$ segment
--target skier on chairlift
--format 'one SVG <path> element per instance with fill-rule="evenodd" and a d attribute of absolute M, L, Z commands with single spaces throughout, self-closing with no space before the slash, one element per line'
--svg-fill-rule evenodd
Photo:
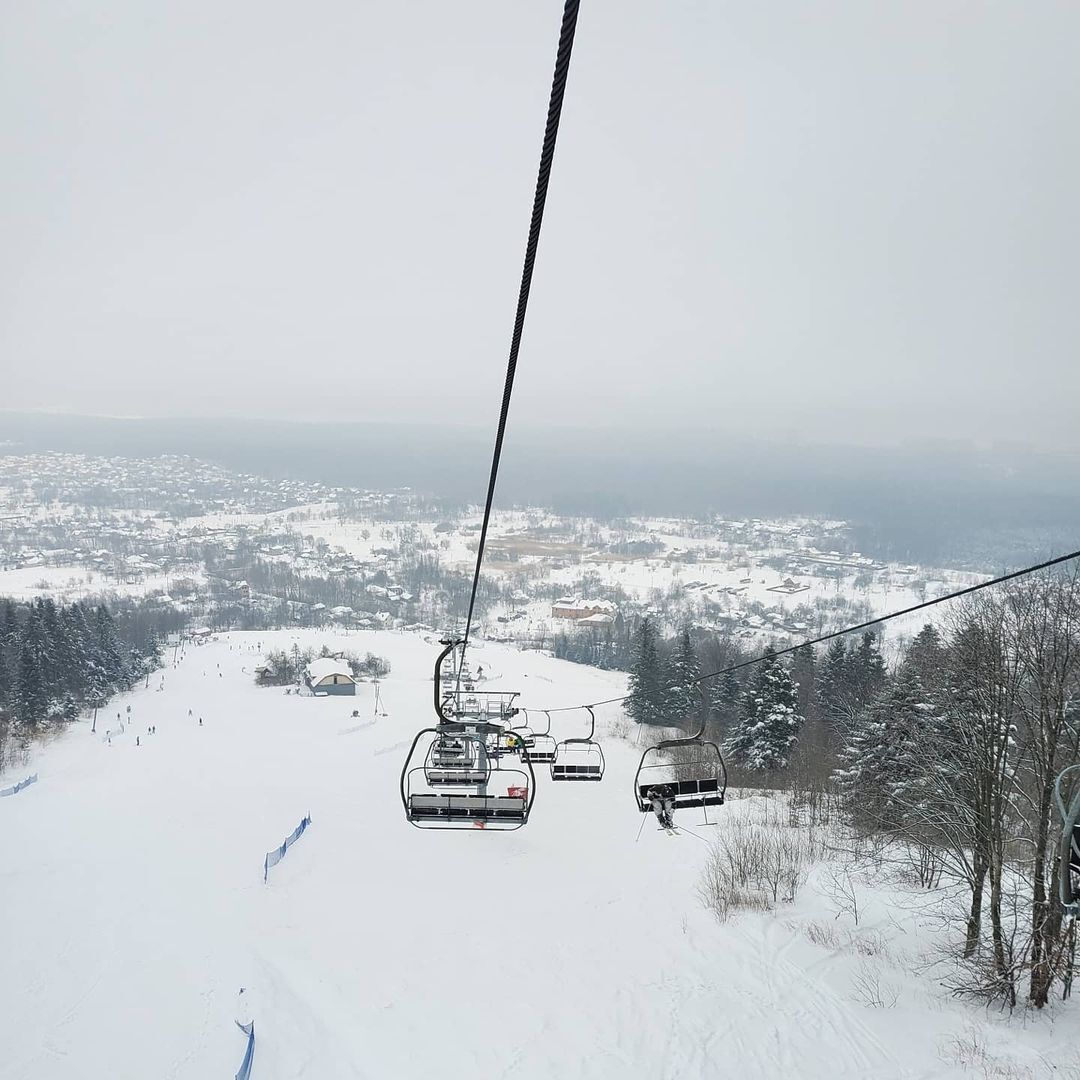
<path fill-rule="evenodd" d="M 675 804 L 669 785 L 660 785 L 654 787 L 650 787 L 646 794 L 661 826 L 666 829 L 673 828 L 673 815 Z"/>

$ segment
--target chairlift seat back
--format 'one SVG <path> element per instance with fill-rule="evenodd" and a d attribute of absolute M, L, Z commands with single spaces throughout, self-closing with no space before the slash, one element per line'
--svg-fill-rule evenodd
<path fill-rule="evenodd" d="M 429 767 L 426 771 L 426 779 L 428 784 L 433 786 L 456 785 L 477 785 L 486 783 L 490 776 L 490 770 L 476 767 L 470 768 L 437 768 Z"/>
<path fill-rule="evenodd" d="M 509 795 L 487 796 L 467 794 L 417 793 L 410 796 L 408 803 L 408 815 L 411 821 L 426 820 L 462 821 L 469 820 L 486 822 L 495 821 L 524 822 L 527 810 L 527 797 Z"/>
<path fill-rule="evenodd" d="M 648 793 L 652 789 L 663 789 L 674 802 L 676 808 L 685 808 L 724 805 L 724 792 L 720 787 L 719 779 L 715 777 L 697 779 L 675 780 L 640 784 L 638 789 L 639 793 L 639 808 L 646 812 L 652 809 Z"/>

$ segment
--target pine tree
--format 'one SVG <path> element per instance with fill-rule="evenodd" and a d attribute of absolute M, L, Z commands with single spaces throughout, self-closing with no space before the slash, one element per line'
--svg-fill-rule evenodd
<path fill-rule="evenodd" d="M 94 631 L 94 645 L 95 659 L 110 687 L 115 690 L 127 688 L 130 682 L 130 675 L 123 653 L 123 647 L 116 632 L 114 620 L 104 606 L 98 606 L 93 615 Z"/>
<path fill-rule="evenodd" d="M 24 742 L 49 719 L 52 698 L 48 678 L 51 663 L 47 641 L 42 623 L 41 610 L 36 604 L 28 613 L 22 626 L 18 641 L 18 650 L 13 691 L 13 700 L 16 732 Z"/>
<path fill-rule="evenodd" d="M 724 750 L 735 763 L 753 771 L 770 771 L 786 768 L 796 742 L 802 718 L 797 709 L 794 686 L 787 668 L 777 658 L 773 649 L 769 647 L 744 698 L 737 730 L 725 744 Z"/>
<path fill-rule="evenodd" d="M 864 707 L 874 700 L 886 685 L 886 673 L 884 661 L 880 652 L 876 635 L 869 629 L 862 634 L 858 645 L 849 658 L 850 683 L 854 694 L 856 708 Z"/>
<path fill-rule="evenodd" d="M 701 695 L 698 688 L 699 665 L 688 628 L 683 628 L 667 663 L 666 682 L 666 710 L 669 725 L 695 731 L 698 725 L 692 721 L 700 713 Z"/>
<path fill-rule="evenodd" d="M 850 713 L 849 673 L 848 654 L 842 638 L 834 638 L 830 644 L 821 665 L 817 685 L 818 706 L 822 716 L 835 726 L 844 720 Z"/>
<path fill-rule="evenodd" d="M 943 680 L 948 653 L 936 628 L 926 623 L 912 641 L 904 661 L 904 666 L 915 671 L 926 687 L 937 687 Z"/>
<path fill-rule="evenodd" d="M 650 620 L 646 617 L 635 632 L 633 639 L 633 658 L 628 681 L 629 691 L 624 707 L 626 712 L 639 723 L 652 724 L 662 724 L 666 721 L 665 695 L 660 658 L 654 629 Z"/>
<path fill-rule="evenodd" d="M 894 829 L 908 820 L 911 808 L 919 799 L 917 788 L 928 764 L 921 758 L 925 745 L 924 730 L 933 723 L 936 711 L 914 667 L 904 667 L 893 681 L 860 714 L 839 754 L 839 766 L 833 775 L 857 819 L 864 825 L 879 829 Z"/>
<path fill-rule="evenodd" d="M 816 700 L 816 681 L 817 669 L 816 656 L 813 646 L 806 645 L 795 650 L 792 656 L 791 675 L 797 690 L 797 700 L 799 711 L 805 718 L 810 715 Z"/>
<path fill-rule="evenodd" d="M 12 695 L 15 679 L 15 668 L 18 650 L 18 639 L 20 628 L 16 605 L 10 599 L 0 600 L 0 709 L 8 703 Z"/>
<path fill-rule="evenodd" d="M 734 672 L 728 672 L 712 681 L 711 707 L 716 729 L 722 734 L 730 729 L 737 719 L 742 693 L 742 688 Z"/>

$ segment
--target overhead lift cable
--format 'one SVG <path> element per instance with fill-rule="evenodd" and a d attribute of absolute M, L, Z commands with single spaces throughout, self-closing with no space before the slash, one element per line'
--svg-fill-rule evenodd
<path fill-rule="evenodd" d="M 761 663 L 770 657 L 775 658 L 790 654 L 802 649 L 821 644 L 942 603 L 1014 580 L 1080 558 L 1080 549 L 1045 561 L 902 609 L 765 654 L 698 677 L 690 685 L 696 686 L 729 673 Z M 628 694 L 586 704 L 541 710 L 547 713 L 578 711 L 582 709 L 594 709 L 600 706 L 619 703 L 629 698 Z"/>
<path fill-rule="evenodd" d="M 462 655 L 468 643 L 474 611 L 510 404 L 543 217 L 575 32 L 580 0 L 566 0 L 562 23 L 531 218 L 496 437 L 465 628 L 462 637 Z"/>

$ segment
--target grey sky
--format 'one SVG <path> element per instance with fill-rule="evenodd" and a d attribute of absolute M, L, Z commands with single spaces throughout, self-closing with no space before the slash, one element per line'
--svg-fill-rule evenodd
<path fill-rule="evenodd" d="M 845 424 L 865 433 L 1023 438 L 1074 446 L 1080 380 L 1077 254 L 1080 249 L 1080 6 L 1073 2 L 720 2 L 716 0 L 583 0 L 513 414 L 523 424 L 705 426 L 839 436 Z M 495 422 L 561 9 L 558 0 L 145 3 L 3 0 L 0 36 L 0 405 L 125 415 L 243 415 Z"/>

